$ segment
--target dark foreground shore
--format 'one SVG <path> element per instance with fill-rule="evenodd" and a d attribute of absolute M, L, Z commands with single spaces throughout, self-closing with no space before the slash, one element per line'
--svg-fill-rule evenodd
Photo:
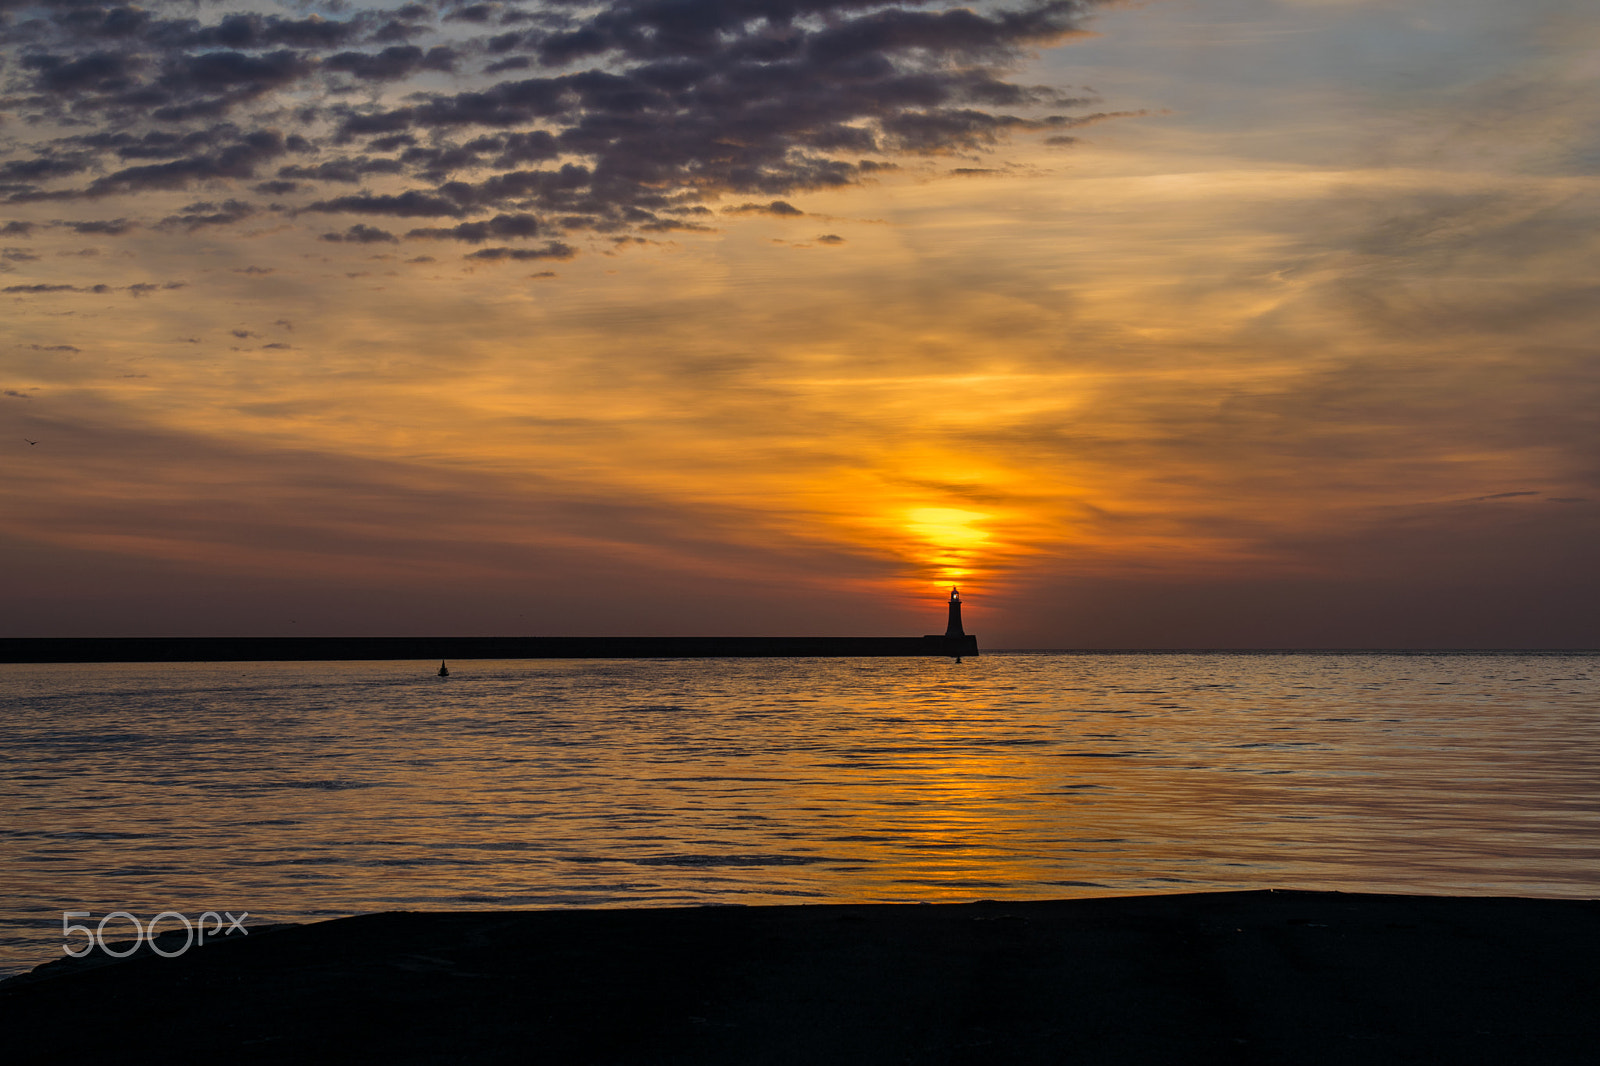
<path fill-rule="evenodd" d="M 1379 1063 L 1590 1064 L 1600 1061 L 1600 902 L 1264 891 L 1016 903 L 379 914 L 236 935 L 169 960 L 144 952 L 125 961 L 91 966 L 65 959 L 0 984 L 0 1031 L 9 1063 L 56 1061 L 706 1063 Z"/>

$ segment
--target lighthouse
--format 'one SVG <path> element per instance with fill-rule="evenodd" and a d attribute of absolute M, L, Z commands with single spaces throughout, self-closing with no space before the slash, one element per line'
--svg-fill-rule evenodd
<path fill-rule="evenodd" d="M 948 638 L 956 638 L 965 637 L 961 616 L 961 602 L 957 588 L 952 587 L 948 606 L 948 620 L 947 629 L 944 635 Z"/>

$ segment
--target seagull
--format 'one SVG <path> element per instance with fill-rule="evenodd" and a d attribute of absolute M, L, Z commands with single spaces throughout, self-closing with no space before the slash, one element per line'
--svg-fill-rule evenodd
<path fill-rule="evenodd" d="M 30 446 L 36 445 L 39 441 L 32 440 L 27 438 L 23 438 Z"/>

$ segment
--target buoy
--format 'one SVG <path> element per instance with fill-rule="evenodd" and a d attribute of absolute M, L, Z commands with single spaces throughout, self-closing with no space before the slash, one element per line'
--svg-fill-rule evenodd
<path fill-rule="evenodd" d="M 449 671 L 444 661 L 442 659 L 438 672 L 438 677 L 449 677 Z"/>

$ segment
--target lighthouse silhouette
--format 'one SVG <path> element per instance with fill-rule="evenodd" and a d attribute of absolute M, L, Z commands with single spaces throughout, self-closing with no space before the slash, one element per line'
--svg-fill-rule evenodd
<path fill-rule="evenodd" d="M 948 638 L 957 638 L 965 636 L 961 618 L 961 601 L 957 587 L 952 587 L 949 600 L 947 629 L 944 635 Z"/>
<path fill-rule="evenodd" d="M 949 595 L 947 628 L 943 634 L 927 634 L 922 638 L 925 650 L 920 653 L 950 656 L 960 663 L 962 656 L 976 656 L 980 654 L 975 636 L 967 634 L 964 630 L 961 613 L 962 602 L 958 588 L 952 587 Z"/>

